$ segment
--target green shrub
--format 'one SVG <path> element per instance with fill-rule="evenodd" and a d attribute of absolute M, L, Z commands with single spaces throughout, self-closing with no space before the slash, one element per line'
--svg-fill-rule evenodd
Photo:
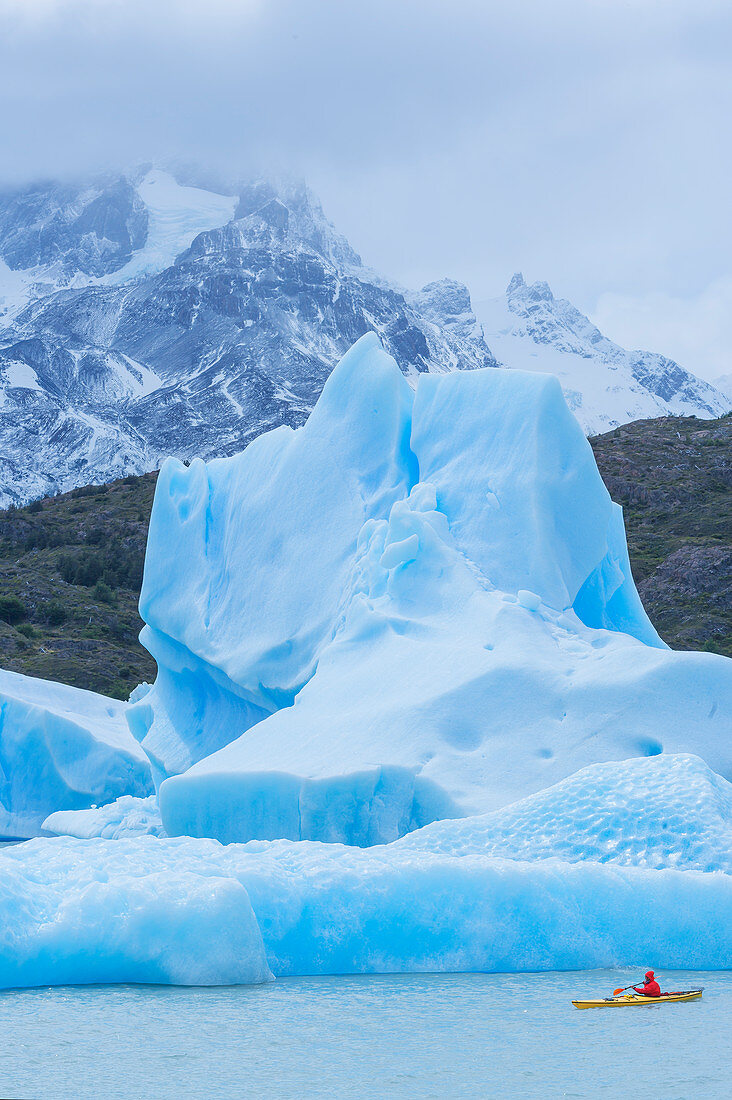
<path fill-rule="evenodd" d="M 49 624 L 53 626 L 59 625 L 65 622 L 67 618 L 67 613 L 66 609 L 62 603 L 56 600 L 50 600 L 45 607 L 45 616 Z"/>
<path fill-rule="evenodd" d="M 18 632 L 28 638 L 34 638 L 36 635 L 36 631 L 32 624 L 28 623 L 23 623 L 17 627 Z"/>
<path fill-rule="evenodd" d="M 88 544 L 97 546 L 107 542 L 108 540 L 108 535 L 104 528 L 98 526 L 89 530 L 86 536 L 86 541 Z"/>
<path fill-rule="evenodd" d="M 104 563 L 98 554 L 86 554 L 82 552 L 78 555 L 60 554 L 57 560 L 57 568 L 64 581 L 69 584 L 81 585 L 92 588 L 101 578 L 104 571 Z"/>
<path fill-rule="evenodd" d="M 98 580 L 94 586 L 93 591 L 94 598 L 99 601 L 110 605 L 116 602 L 116 595 L 113 589 L 106 583 L 102 580 Z"/>
<path fill-rule="evenodd" d="M 99 580 L 113 588 L 123 587 L 139 593 L 141 587 L 144 557 L 141 552 L 127 548 L 123 543 L 115 542 L 94 552 L 62 553 L 56 558 L 56 565 L 60 575 L 66 583 L 94 587 Z"/>
<path fill-rule="evenodd" d="M 0 597 L 0 620 L 12 625 L 20 624 L 27 616 L 27 612 L 24 604 L 17 597 Z"/>
<path fill-rule="evenodd" d="M 36 549 L 42 549 L 46 547 L 48 541 L 46 533 L 42 528 L 31 530 L 25 540 L 23 549 L 27 552 Z"/>
<path fill-rule="evenodd" d="M 43 507 L 41 500 L 34 500 L 28 505 L 26 510 L 31 513 L 37 513 L 42 511 Z"/>

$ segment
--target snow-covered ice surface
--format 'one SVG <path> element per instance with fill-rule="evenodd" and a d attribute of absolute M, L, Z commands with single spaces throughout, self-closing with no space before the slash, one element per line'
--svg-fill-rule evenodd
<path fill-rule="evenodd" d="M 212 840 L 146 838 L 113 841 L 37 840 L 0 852 L 0 987 L 125 980 L 213 985 L 266 979 L 268 965 L 274 975 L 457 971 L 533 971 L 614 966 L 645 958 L 663 959 L 664 967 L 732 968 L 732 875 L 545 860 L 522 862 L 475 854 L 458 856 L 410 847 L 405 841 L 370 849 L 287 841 L 222 847 Z"/>
<path fill-rule="evenodd" d="M 106 805 L 80 810 L 63 810 L 52 813 L 42 824 L 43 832 L 85 839 L 97 837 L 116 840 L 125 837 L 147 835 L 164 836 L 156 795 L 150 795 L 144 798 L 125 795 Z"/>
<path fill-rule="evenodd" d="M 643 610 L 630 574 L 622 518 L 599 477 L 589 445 L 567 408 L 555 378 L 495 369 L 421 377 L 414 396 L 392 359 L 367 335 L 334 370 L 308 423 L 296 432 L 283 428 L 259 438 L 242 455 L 205 464 L 169 462 L 160 474 L 153 511 L 141 604 L 145 642 L 159 664 L 157 684 L 128 714 L 133 731 L 153 761 L 164 828 L 169 835 L 213 836 L 225 842 L 284 837 L 368 845 L 391 841 L 432 821 L 495 810 L 559 782 L 590 763 L 692 751 L 722 776 L 732 776 L 732 662 L 712 654 L 672 653 L 662 644 Z"/>
<path fill-rule="evenodd" d="M 686 754 L 662 754 L 655 757 L 592 765 L 556 785 L 496 812 L 460 821 L 436 822 L 398 842 L 401 847 L 458 856 L 480 854 L 522 860 L 557 858 L 571 862 L 588 861 L 645 867 L 732 873 L 732 784 L 710 770 L 700 758 Z"/>
<path fill-rule="evenodd" d="M 75 810 L 111 801 L 123 793 L 146 797 L 153 789 L 149 762 L 130 733 L 125 720 L 126 704 L 80 689 L 0 670 L 0 837 L 30 837 L 38 834 L 46 817 L 54 810 Z"/>

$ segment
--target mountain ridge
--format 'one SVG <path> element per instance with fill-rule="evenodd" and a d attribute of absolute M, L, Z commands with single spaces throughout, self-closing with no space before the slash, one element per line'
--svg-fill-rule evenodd
<path fill-rule="evenodd" d="M 47 184 L 0 192 L 0 505 L 18 504 L 83 485 L 154 470 L 169 453 L 184 459 L 233 455 L 260 433 L 283 424 L 295 427 L 304 422 L 334 364 L 363 333 L 374 330 L 409 379 L 421 373 L 499 366 L 549 369 L 534 359 L 543 329 L 546 349 L 577 417 L 611 399 L 597 386 L 583 394 L 564 368 L 577 357 L 577 331 L 591 328 L 590 322 L 542 284 L 511 283 L 509 321 L 526 361 L 506 354 L 507 343 L 474 310 L 468 288 L 451 278 L 433 282 L 417 291 L 404 290 L 363 265 L 359 255 L 327 219 L 317 198 L 301 181 L 256 179 L 217 192 L 201 172 L 172 173 L 147 165 L 123 177 L 108 176 L 78 184 Z M 657 394 L 648 405 L 647 385 L 692 378 L 675 364 L 645 352 L 639 363 L 650 371 L 645 383 L 626 375 L 617 412 L 585 417 L 585 431 L 601 430 L 627 418 L 677 411 L 710 415 L 728 409 L 730 401 L 700 403 L 693 392 L 673 408 Z M 644 399 L 632 405 L 622 399 L 631 385 Z M 628 357 L 598 333 L 598 340 Z"/>
<path fill-rule="evenodd" d="M 334 364 L 363 332 L 374 330 L 406 374 L 496 365 L 477 328 L 467 337 L 464 317 L 458 329 L 419 314 L 419 302 L 363 267 L 357 254 L 326 220 L 317 199 L 301 184 L 275 195 L 273 184 L 253 183 L 217 209 L 219 224 L 200 229 L 201 219 L 216 214 L 216 203 L 161 173 L 145 175 L 137 189 L 166 190 L 168 207 L 179 210 L 168 231 L 175 245 L 186 244 L 168 264 L 162 236 L 148 263 L 128 281 L 116 281 L 130 261 L 115 251 L 103 276 L 69 278 L 65 258 L 80 247 L 75 236 L 68 248 L 67 217 L 62 219 L 55 263 L 63 283 L 6 312 L 6 325 L 0 332 L 0 364 L 5 382 L 0 409 L 0 439 L 4 442 L 0 473 L 1 503 L 17 503 L 78 485 L 154 469 L 169 452 L 183 458 L 224 456 L 242 449 L 255 435 L 281 424 L 303 424 Z M 35 235 L 31 233 L 29 258 L 37 258 Z M 149 231 L 157 231 L 153 206 Z"/>
<path fill-rule="evenodd" d="M 624 349 L 603 335 L 597 327 L 568 300 L 555 297 L 547 282 L 540 281 L 529 285 L 518 271 L 510 280 L 504 296 L 475 306 L 485 337 L 502 366 L 552 373 L 560 379 L 568 404 L 587 434 L 599 433 L 638 419 L 667 415 L 694 415 L 711 418 L 722 415 L 731 407 L 730 399 L 713 385 L 695 376 L 674 361 L 657 353 Z"/>

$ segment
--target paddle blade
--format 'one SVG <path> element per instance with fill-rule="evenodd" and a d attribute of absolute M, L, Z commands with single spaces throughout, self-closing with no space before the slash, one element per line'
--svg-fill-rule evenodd
<path fill-rule="evenodd" d="M 618 988 L 613 991 L 613 995 L 616 995 L 624 991 L 623 990 L 622 988 Z"/>

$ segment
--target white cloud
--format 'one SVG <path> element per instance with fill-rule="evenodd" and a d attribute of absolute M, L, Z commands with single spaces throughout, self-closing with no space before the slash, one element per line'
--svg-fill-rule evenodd
<path fill-rule="evenodd" d="M 605 334 L 625 347 L 655 350 L 672 358 L 694 373 L 710 381 L 732 373 L 732 276 L 716 280 L 697 296 L 684 298 L 656 292 L 636 297 L 607 293 L 599 297 L 592 319 Z"/>
<path fill-rule="evenodd" d="M 154 0 L 0 0 L 0 181 L 123 166 L 168 156 L 197 161 L 224 173 L 285 169 L 305 176 L 321 194 L 326 209 L 369 263 L 409 286 L 446 274 L 468 281 L 477 300 L 498 294 L 516 268 L 536 274 L 587 311 L 604 291 L 640 299 L 654 292 L 688 300 L 731 270 L 732 226 L 727 182 L 732 174 L 732 145 L 724 139 L 732 112 L 729 57 L 732 40 L 732 6 L 725 0 L 456 0 Z"/>

